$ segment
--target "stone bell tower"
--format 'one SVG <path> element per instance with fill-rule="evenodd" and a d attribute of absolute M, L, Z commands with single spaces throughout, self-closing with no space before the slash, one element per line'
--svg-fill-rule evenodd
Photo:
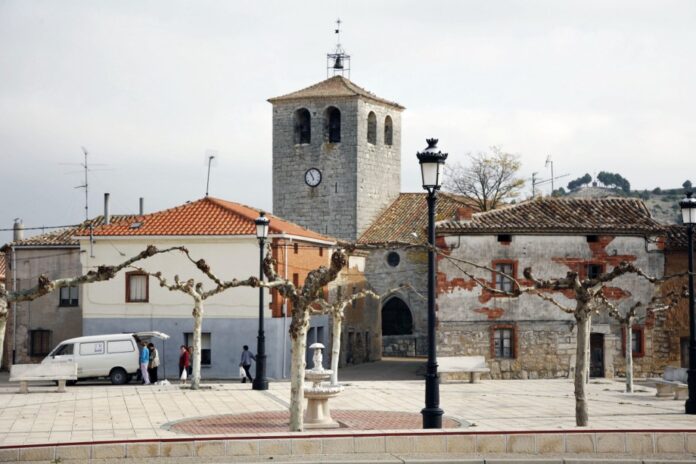
<path fill-rule="evenodd" d="M 273 106 L 273 213 L 315 231 L 346 240 L 356 240 L 367 228 L 383 209 L 397 197 L 400 191 L 401 125 L 401 112 L 405 109 L 401 105 L 381 98 L 356 85 L 344 75 L 349 69 L 349 57 L 338 44 L 336 52 L 326 56 L 334 63 L 327 70 L 335 75 L 307 88 L 268 100 Z"/>

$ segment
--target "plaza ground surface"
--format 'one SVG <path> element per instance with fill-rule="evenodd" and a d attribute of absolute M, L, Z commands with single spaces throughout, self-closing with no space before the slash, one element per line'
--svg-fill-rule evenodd
<path fill-rule="evenodd" d="M 224 436 L 260 436 L 281 431 L 282 414 L 287 411 L 290 387 L 289 382 L 271 382 L 269 390 L 264 392 L 253 391 L 250 384 L 207 381 L 205 389 L 194 391 L 174 386 L 112 386 L 105 383 L 80 383 L 63 393 L 55 393 L 52 386 L 31 386 L 29 394 L 18 394 L 18 385 L 7 383 L 6 374 L 0 383 L 0 445 L 14 445 L 122 440 Z M 441 404 L 450 427 L 473 432 L 554 431 L 575 430 L 573 386 L 572 379 L 554 380 L 485 380 L 478 384 L 460 383 L 440 385 Z M 380 418 L 379 427 L 383 429 L 403 429 L 404 421 L 418 425 L 417 416 L 424 404 L 424 381 L 415 373 L 422 361 L 391 360 L 343 369 L 339 374 L 346 390 L 330 402 L 338 417 L 353 417 L 352 426 L 325 432 L 338 435 L 360 429 L 360 413 L 385 411 L 396 413 Z M 655 389 L 638 385 L 635 393 L 625 394 L 622 381 L 595 379 L 589 385 L 590 430 L 696 430 L 696 417 L 683 414 L 684 402 L 655 397 Z M 215 416 L 245 414 L 244 418 L 229 428 Z M 261 416 L 255 421 L 253 412 L 275 418 L 265 426 Z M 198 421 L 196 426 L 185 426 L 190 419 Z"/>

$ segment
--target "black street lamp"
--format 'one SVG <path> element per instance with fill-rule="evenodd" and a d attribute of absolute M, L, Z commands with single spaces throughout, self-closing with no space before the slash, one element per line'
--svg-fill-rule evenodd
<path fill-rule="evenodd" d="M 266 362 L 265 345 L 264 322 L 264 297 L 265 287 L 259 287 L 259 320 L 257 342 L 256 365 L 256 374 L 252 383 L 253 390 L 268 390 L 268 381 L 266 378 Z M 261 210 L 260 215 L 255 221 L 256 229 L 256 235 L 259 242 L 260 256 L 259 267 L 259 279 L 262 283 L 264 279 L 263 269 L 264 251 L 265 240 L 268 236 L 269 225 L 270 221 L 265 217 L 265 213 Z"/>
<path fill-rule="evenodd" d="M 693 227 L 696 222 L 696 199 L 692 197 L 692 192 L 687 192 L 685 198 L 678 202 L 682 212 L 683 222 L 687 227 L 688 272 L 689 314 L 689 327 L 690 331 L 689 342 L 688 392 L 689 396 L 685 404 L 685 412 L 688 414 L 696 414 L 696 323 L 694 285 L 693 229 Z"/>
<path fill-rule="evenodd" d="M 427 139 L 428 147 L 422 152 L 416 153 L 421 167 L 423 188 L 428 192 L 427 202 L 428 206 L 428 243 L 430 247 L 428 251 L 428 351 L 428 358 L 425 377 L 425 406 L 422 410 L 423 429 L 442 428 L 442 416 L 444 412 L 439 406 L 439 377 L 437 371 L 436 349 L 435 314 L 436 283 L 435 272 L 435 217 L 437 193 L 441 185 L 441 171 L 448 154 L 437 149 L 437 139 Z"/>

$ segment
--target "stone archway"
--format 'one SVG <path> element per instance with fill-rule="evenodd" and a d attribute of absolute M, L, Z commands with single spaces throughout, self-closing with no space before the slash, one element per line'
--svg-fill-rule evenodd
<path fill-rule="evenodd" d="M 411 311 L 408 305 L 400 297 L 393 297 L 386 302 L 382 308 L 382 336 L 408 335 L 413 334 L 413 319 Z"/>

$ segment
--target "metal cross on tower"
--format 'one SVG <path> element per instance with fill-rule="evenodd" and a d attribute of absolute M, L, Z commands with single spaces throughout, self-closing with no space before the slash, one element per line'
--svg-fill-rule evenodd
<path fill-rule="evenodd" d="M 336 25 L 335 32 L 337 40 L 336 46 L 334 52 L 327 54 L 327 78 L 332 76 L 339 75 L 350 77 L 350 55 L 347 54 L 340 43 L 340 29 L 342 22 L 339 17 L 336 21 Z"/>

